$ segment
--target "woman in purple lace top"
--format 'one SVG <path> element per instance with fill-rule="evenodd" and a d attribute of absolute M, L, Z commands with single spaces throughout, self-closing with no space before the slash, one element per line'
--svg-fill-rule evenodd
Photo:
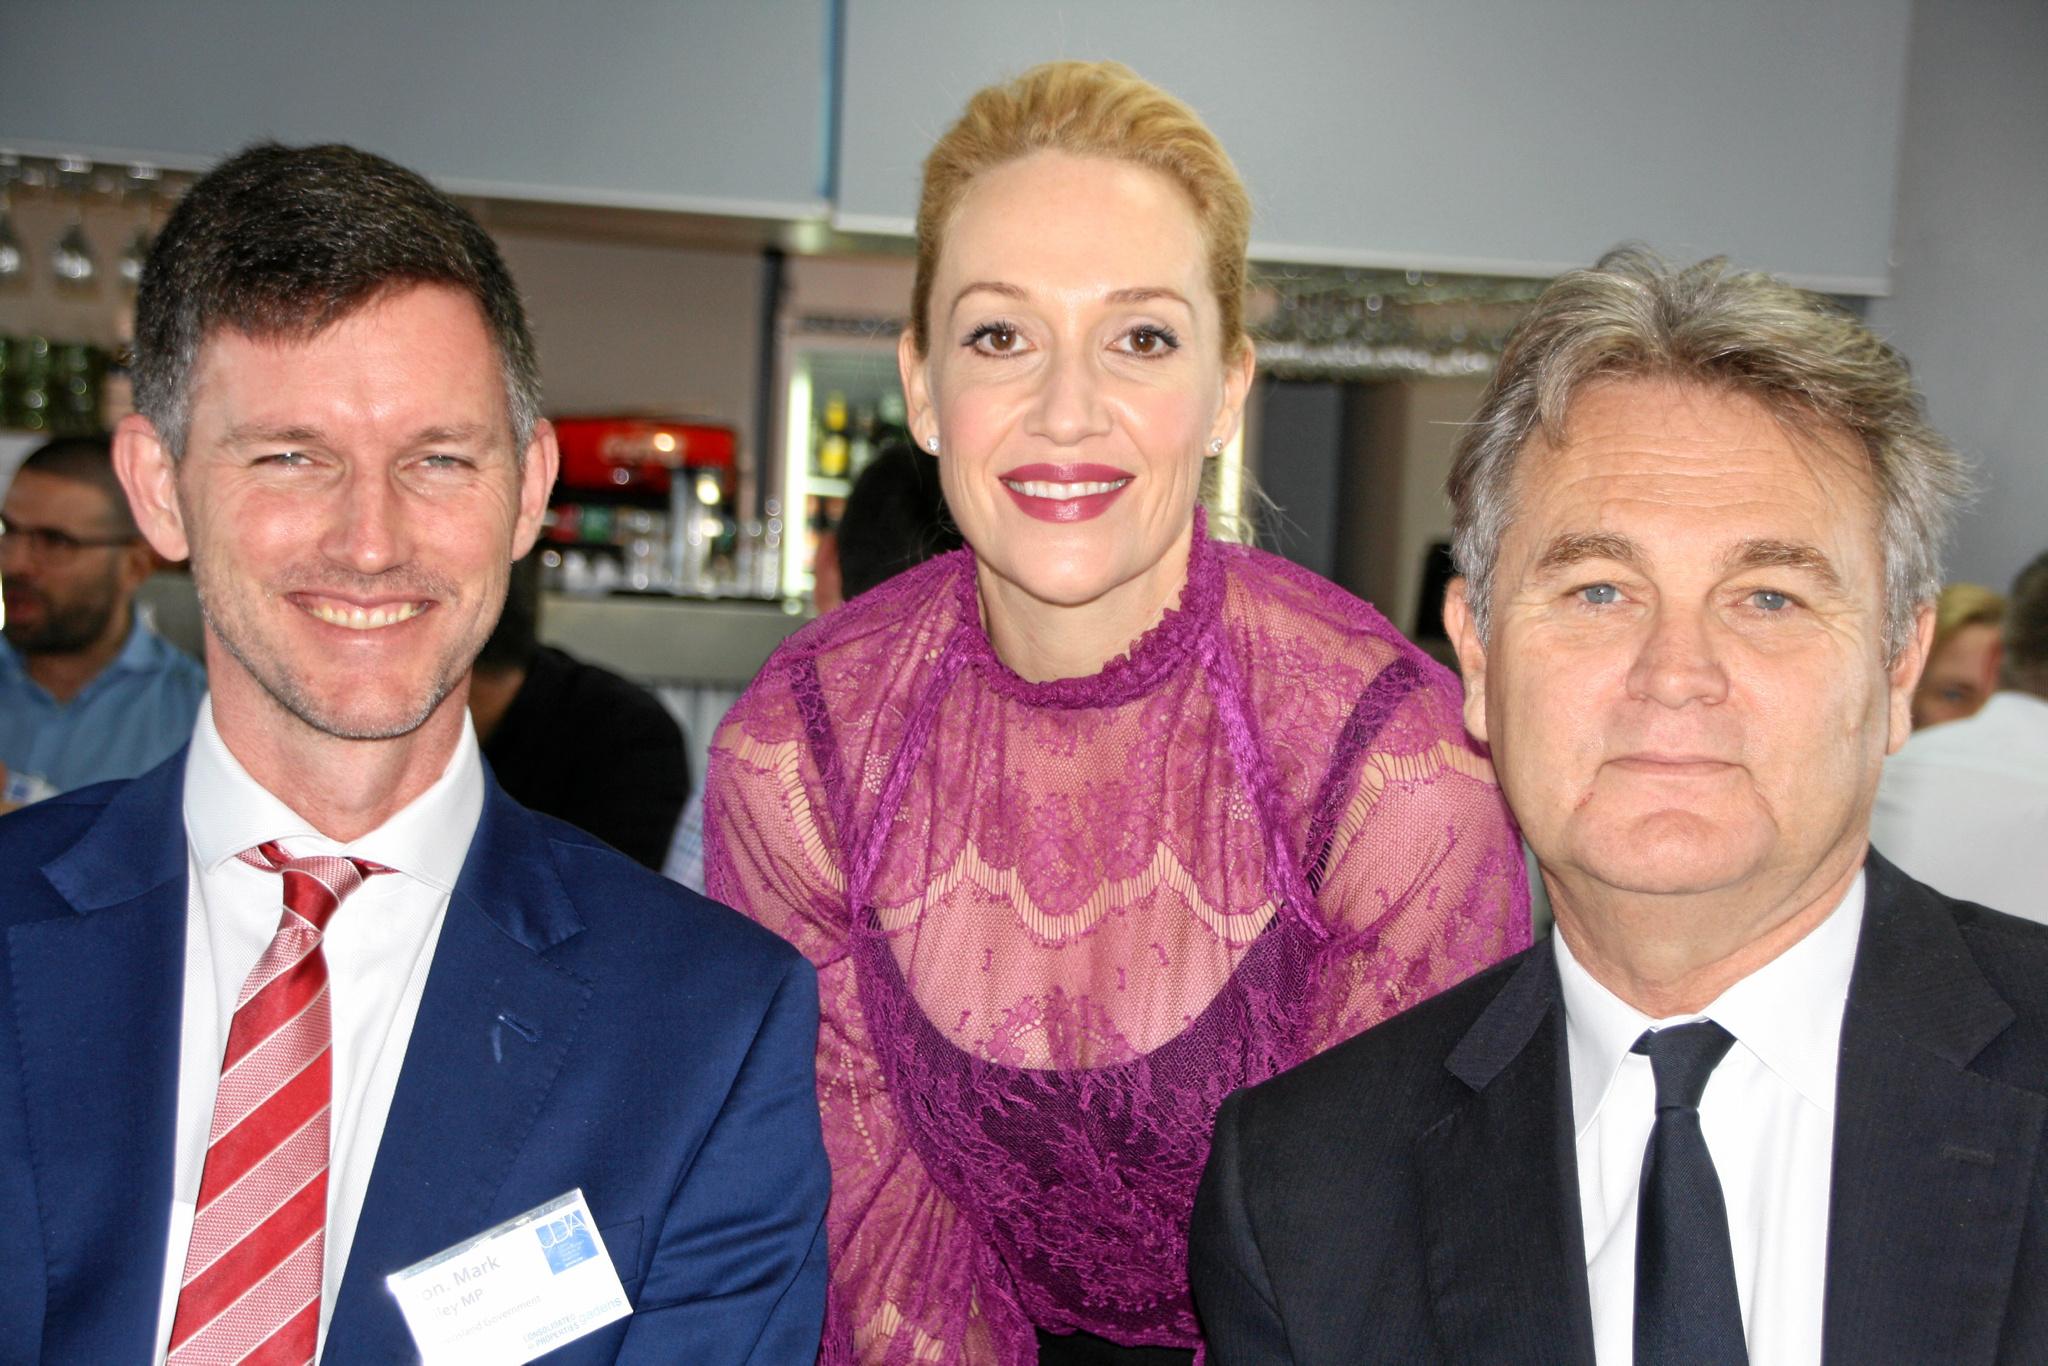
<path fill-rule="evenodd" d="M 1457 685 L 1366 605 L 1284 560 L 1210 539 L 1196 500 L 1204 461 L 1234 434 L 1253 367 L 1240 316 L 1250 207 L 1227 157 L 1187 107 L 1113 64 L 1057 63 L 980 93 L 926 161 L 912 321 L 900 348 L 913 433 L 937 458 L 947 502 L 969 546 L 901 575 L 798 632 L 771 660 L 716 737 L 706 794 L 709 890 L 793 940 L 819 967 L 823 1014 L 817 1079 L 834 1176 L 826 1362 L 1187 1361 L 1200 1342 L 1185 1276 L 1187 1222 L 1218 1104 L 1231 1089 L 1265 1078 L 1449 985 L 1527 943 L 1527 896 L 1519 845 L 1486 760 L 1463 733 Z"/>

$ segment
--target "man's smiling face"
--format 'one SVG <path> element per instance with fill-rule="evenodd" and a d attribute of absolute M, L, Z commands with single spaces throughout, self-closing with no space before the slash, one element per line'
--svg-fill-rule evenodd
<path fill-rule="evenodd" d="M 457 290 L 424 284 L 390 291 L 307 339 L 258 339 L 227 330 L 206 339 L 195 370 L 187 447 L 177 471 L 177 519 L 166 554 L 188 549 L 208 626 L 209 680 L 216 694 L 260 694 L 310 728 L 343 739 L 387 738 L 412 732 L 457 694 L 502 605 L 510 563 L 532 545 L 554 470 L 537 432 L 532 460 L 514 448 L 500 358 L 474 301 Z"/>

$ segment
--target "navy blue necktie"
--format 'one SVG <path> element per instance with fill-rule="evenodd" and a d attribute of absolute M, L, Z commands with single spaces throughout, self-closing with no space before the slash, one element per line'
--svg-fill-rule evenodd
<path fill-rule="evenodd" d="M 1638 1215 L 1634 1335 L 1635 1366 L 1746 1366 L 1747 1356 L 1724 1197 L 1702 1130 L 1698 1105 L 1710 1076 L 1735 1039 L 1711 1020 L 1645 1032 L 1632 1047 L 1650 1058 L 1655 1079 L 1656 1115 L 1642 1165 Z"/>

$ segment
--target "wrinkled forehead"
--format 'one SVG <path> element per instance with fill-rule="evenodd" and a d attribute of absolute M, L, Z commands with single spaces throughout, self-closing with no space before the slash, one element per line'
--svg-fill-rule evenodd
<path fill-rule="evenodd" d="M 486 409 L 493 424 L 510 438 L 512 413 L 505 359 L 479 305 L 466 292 L 430 281 L 386 289 L 327 319 L 308 317 L 277 326 L 218 323 L 204 334 L 191 375 L 191 396 L 196 404 L 233 392 L 239 404 L 283 413 L 314 397 L 332 397 L 331 385 L 373 385 L 377 409 L 397 414 L 409 410 Z"/>
<path fill-rule="evenodd" d="M 1751 394 L 1670 381 L 1630 380 L 1593 384 L 1575 395 L 1556 434 L 1532 433 L 1516 465 L 1508 543 L 1527 556 L 1540 556 L 1555 536 L 1623 533 L 1673 551 L 1679 535 L 1693 548 L 1761 539 L 1816 546 L 1847 563 L 1844 572 L 1876 564 L 1881 549 L 1880 498 L 1866 451 L 1851 433 L 1806 415 L 1767 405 Z"/>

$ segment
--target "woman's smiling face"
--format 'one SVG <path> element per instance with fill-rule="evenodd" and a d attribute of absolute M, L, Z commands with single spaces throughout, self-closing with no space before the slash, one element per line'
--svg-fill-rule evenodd
<path fill-rule="evenodd" d="M 1249 347 L 1228 361 L 1201 228 L 1186 194 L 1166 175 L 1135 164 L 1042 151 L 978 176 L 950 220 L 932 284 L 929 355 L 919 356 L 907 333 L 900 355 L 914 429 L 922 443 L 937 436 L 942 482 L 950 510 L 986 573 L 1032 601 L 1078 607 L 1118 594 L 1157 609 L 1179 592 L 1205 450 L 1235 433 L 1251 370 Z"/>

